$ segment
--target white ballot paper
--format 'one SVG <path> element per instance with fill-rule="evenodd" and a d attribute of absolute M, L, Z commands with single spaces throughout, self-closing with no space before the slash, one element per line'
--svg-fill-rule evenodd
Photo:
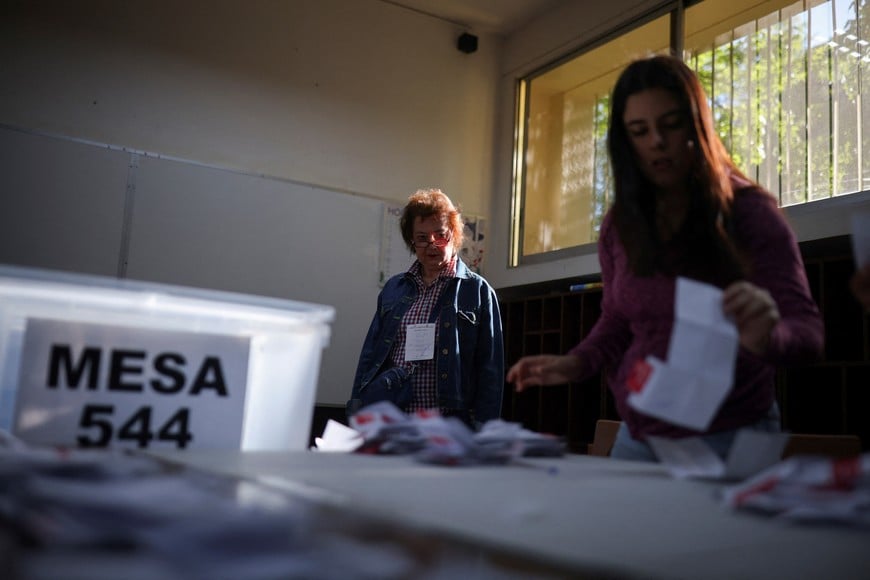
<path fill-rule="evenodd" d="M 870 263 L 870 212 L 852 213 L 851 222 L 851 235 L 856 268 L 859 269 Z"/>
<path fill-rule="evenodd" d="M 742 429 L 736 435 L 725 462 L 699 437 L 676 439 L 653 437 L 647 439 L 659 460 L 675 478 L 703 478 L 733 480 L 740 480 L 755 474 L 779 462 L 789 434 Z"/>
<path fill-rule="evenodd" d="M 327 452 L 352 452 L 361 446 L 364 441 L 363 434 L 332 419 L 328 419 L 322 437 L 315 437 L 315 445 L 312 450 Z"/>
<path fill-rule="evenodd" d="M 738 336 L 735 324 L 726 318 L 722 309 L 722 291 L 714 286 L 678 277 L 675 300 L 675 321 L 670 340 L 666 362 L 651 356 L 646 358 L 648 372 L 642 384 L 634 385 L 627 402 L 637 411 L 677 425 L 700 431 L 707 428 L 732 387 L 738 344 Z"/>

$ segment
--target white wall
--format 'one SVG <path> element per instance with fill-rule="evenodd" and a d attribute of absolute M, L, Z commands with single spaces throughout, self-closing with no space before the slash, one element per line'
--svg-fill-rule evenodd
<path fill-rule="evenodd" d="M 469 213 L 484 214 L 491 185 L 497 40 L 481 36 L 477 53 L 466 55 L 455 49 L 457 26 L 377 0 L 150 0 L 144 3 L 91 0 L 37 0 L 7 2 L 0 24 L 0 56 L 4 89 L 0 93 L 0 122 L 275 176 L 335 189 L 402 201 L 419 186 L 438 185 L 458 200 Z"/>
<path fill-rule="evenodd" d="M 324 272 L 286 271 L 287 262 L 244 263 L 246 256 L 226 256 L 227 267 L 262 268 L 221 288 L 329 304 L 337 308 L 332 344 L 325 354 L 317 402 L 342 405 L 348 396 L 358 353 L 377 297 L 377 243 L 381 222 L 371 211 L 374 199 L 402 203 L 418 186 L 441 186 L 468 214 L 486 215 L 492 189 L 499 39 L 480 33 L 478 52 L 466 55 L 455 48 L 458 26 L 378 0 L 151 0 L 144 2 L 105 0 L 7 0 L 0 21 L 0 123 L 6 129 L 4 144 L 26 142 L 34 148 L 24 171 L 55 173 L 54 159 L 88 154 L 79 147 L 58 149 L 58 138 L 147 153 L 137 170 L 140 202 L 133 207 L 130 276 L 135 277 L 146 265 L 135 250 L 164 244 L 166 235 L 139 227 L 145 211 L 169 215 L 188 205 L 170 202 L 163 209 L 152 207 L 155 199 L 173 198 L 168 190 L 144 200 L 149 179 L 158 169 L 147 158 L 167 158 L 198 166 L 222 168 L 297 184 L 273 188 L 256 180 L 259 189 L 325 196 L 321 204 L 298 203 L 298 215 L 346 197 L 342 218 L 295 227 L 288 217 L 286 232 L 226 231 L 227 239 L 280 240 L 288 245 L 283 251 L 342 256 L 317 265 Z M 42 190 L 37 202 L 47 208 L 79 207 L 96 196 L 48 179 L 17 183 L 0 175 L 0 204 L 8 221 L 27 217 L 45 222 L 33 202 L 10 197 L 45 180 L 57 191 Z M 124 174 L 107 191 L 115 203 L 100 225 L 63 212 L 87 231 L 103 226 L 114 235 L 98 237 L 100 248 L 87 249 L 103 266 L 117 264 L 124 194 Z M 222 263 L 212 255 L 199 262 L 201 272 L 166 270 L 151 277 L 160 282 L 206 284 L 234 277 L 211 270 Z M 52 231 L 67 237 L 44 241 L 37 264 L 64 268 L 76 228 L 48 228 L 42 223 L 32 231 Z M 184 247 L 167 253 L 168 263 L 179 264 L 197 249 Z M 281 227 L 281 215 L 271 215 L 254 228 Z M 248 190 L 251 205 L 267 198 L 276 208 L 288 205 Z M 310 288 L 311 280 L 334 279 L 330 287 Z M 215 202 L 227 207 L 225 192 L 215 187 Z M 370 264 L 371 276 L 359 277 L 360 264 Z M 357 240 L 359 230 L 370 231 L 370 240 Z M 278 256 L 281 249 L 265 248 L 264 256 Z M 353 218 L 365 224 L 341 228 Z M 339 267 L 356 256 L 352 269 Z M 228 172 L 227 181 L 245 183 Z M 227 250 L 216 243 L 211 254 Z M 253 209 L 238 224 L 250 222 Z"/>
<path fill-rule="evenodd" d="M 512 268 L 508 267 L 509 253 L 512 175 L 514 137 L 515 91 L 518 80 L 561 57 L 630 24 L 632 20 L 670 4 L 659 0 L 610 0 L 606 2 L 567 2 L 506 38 L 500 67 L 498 133 L 495 155 L 496 169 L 491 218 L 492 228 L 491 244 L 486 270 L 487 279 L 497 288 L 533 283 L 601 272 L 596 253 Z M 848 234 L 850 213 L 856 211 L 870 211 L 870 191 L 810 205 L 786 208 L 786 213 L 801 241 Z"/>

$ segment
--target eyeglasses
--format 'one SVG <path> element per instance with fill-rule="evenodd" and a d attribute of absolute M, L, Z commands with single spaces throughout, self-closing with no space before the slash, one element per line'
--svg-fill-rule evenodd
<path fill-rule="evenodd" d="M 450 241 L 450 232 L 435 232 L 427 236 L 420 235 L 415 238 L 412 243 L 413 247 L 419 249 L 423 249 L 427 248 L 431 245 L 433 245 L 437 248 L 444 248 Z M 432 240 L 429 239 L 431 236 Z"/>

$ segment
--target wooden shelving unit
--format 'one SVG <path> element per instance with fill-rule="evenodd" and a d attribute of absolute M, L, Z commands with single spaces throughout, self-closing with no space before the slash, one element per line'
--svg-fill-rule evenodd
<path fill-rule="evenodd" d="M 849 291 L 848 282 L 854 271 L 854 263 L 847 236 L 802 247 L 810 287 L 824 318 L 826 334 L 825 360 L 809 366 L 782 369 L 778 374 L 777 394 L 783 411 L 783 428 L 793 432 L 855 434 L 861 438 L 864 450 L 870 449 L 870 315 L 864 312 Z"/>
<path fill-rule="evenodd" d="M 508 367 L 524 355 L 565 352 L 587 334 L 599 317 L 602 293 L 600 289 L 575 292 L 560 291 L 555 288 L 566 289 L 573 281 L 562 281 L 551 284 L 551 289 L 536 287 L 538 294 L 523 296 L 523 290 L 518 288 L 517 298 L 502 301 L 502 312 L 505 335 L 506 363 Z M 605 417 L 617 418 L 612 399 L 603 378 L 599 375 L 584 382 L 531 390 L 518 394 L 507 384 L 503 400 L 503 418 L 521 423 L 532 430 L 565 436 L 572 451 L 581 453 L 592 438 L 596 419 Z"/>

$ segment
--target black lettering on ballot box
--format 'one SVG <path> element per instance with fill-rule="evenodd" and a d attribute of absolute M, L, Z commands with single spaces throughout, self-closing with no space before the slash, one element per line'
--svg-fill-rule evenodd
<path fill-rule="evenodd" d="M 77 390 L 84 382 L 84 388 L 91 390 L 105 389 L 109 391 L 141 393 L 147 389 L 159 394 L 172 395 L 184 392 L 194 397 L 206 391 L 221 397 L 229 396 L 220 356 L 203 356 L 191 366 L 185 354 L 178 352 L 160 352 L 152 356 L 147 350 L 111 349 L 107 350 L 97 347 L 85 347 L 76 354 L 71 344 L 51 344 L 46 384 L 48 388 L 66 387 Z M 100 383 L 100 372 L 104 360 L 109 361 L 105 384 Z"/>

